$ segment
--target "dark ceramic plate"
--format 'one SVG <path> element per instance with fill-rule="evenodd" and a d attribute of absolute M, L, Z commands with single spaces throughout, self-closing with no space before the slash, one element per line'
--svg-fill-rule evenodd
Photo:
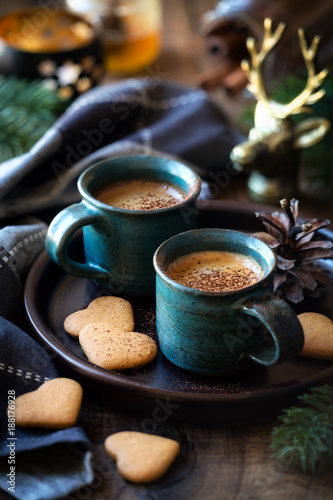
<path fill-rule="evenodd" d="M 251 369 L 238 374 L 215 377 L 197 375 L 186 372 L 169 363 L 160 351 L 152 364 L 139 370 L 118 373 L 105 370 L 94 365 L 87 360 L 77 340 L 66 334 L 63 328 L 63 322 L 66 316 L 75 311 L 86 307 L 90 301 L 103 294 L 92 281 L 68 275 L 50 260 L 44 251 L 35 262 L 27 279 L 25 291 L 25 305 L 27 314 L 36 338 L 61 364 L 67 375 L 77 379 L 89 390 L 123 408 L 141 412 L 153 421 L 161 422 L 169 418 L 179 418 L 209 420 L 239 419 L 269 415 L 294 402 L 297 396 L 311 387 L 333 380 L 333 363 L 310 358 L 298 357 L 277 366 L 267 368 L 255 365 Z M 218 201 L 210 201 L 200 212 L 199 227 L 223 227 L 251 232 L 262 229 L 262 223 L 254 216 L 254 209 Z M 150 297 L 127 297 L 133 306 L 136 323 L 136 330 L 151 335 L 156 339 L 154 298 Z M 333 318 L 333 287 L 326 287 L 318 297 L 304 300 L 296 309 L 297 314 L 304 311 L 319 312 Z M 79 237 L 69 250 L 78 258 L 82 245 Z M 323 229 L 320 234 L 327 239 L 333 240 L 333 233 Z M 329 260 L 328 268 L 333 274 L 333 263 Z"/>

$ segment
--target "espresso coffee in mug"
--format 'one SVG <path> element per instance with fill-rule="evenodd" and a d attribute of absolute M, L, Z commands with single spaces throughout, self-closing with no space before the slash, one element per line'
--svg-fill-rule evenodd
<path fill-rule="evenodd" d="M 182 189 L 171 183 L 151 180 L 145 180 L 137 179 L 135 180 L 125 180 L 106 185 L 93 194 L 101 202 L 114 207 L 132 210 L 152 210 L 171 207 L 185 200 L 186 194 Z"/>
<path fill-rule="evenodd" d="M 242 232 L 213 228 L 188 231 L 174 236 L 163 243 L 155 252 L 154 263 L 156 274 L 156 321 L 159 344 L 164 355 L 177 366 L 196 373 L 217 375 L 239 371 L 256 363 L 266 366 L 274 365 L 299 354 L 303 346 L 303 331 L 296 314 L 288 303 L 272 295 L 274 275 L 277 267 L 276 256 L 269 246 L 258 239 Z"/>
<path fill-rule="evenodd" d="M 46 239 L 46 249 L 53 260 L 70 274 L 93 279 L 101 287 L 116 293 L 143 294 L 153 294 L 155 290 L 155 273 L 153 265 L 153 256 L 156 249 L 163 241 L 180 232 L 196 227 L 197 211 L 195 204 L 201 188 L 200 178 L 192 169 L 178 161 L 155 156 L 139 156 L 117 157 L 99 162 L 86 170 L 78 179 L 78 188 L 82 197 L 82 201 L 66 208 L 57 215 L 50 225 Z M 70 241 L 78 229 L 82 229 L 85 262 L 81 263 L 70 258 L 67 249 Z"/>
<path fill-rule="evenodd" d="M 240 254 L 223 251 L 207 251 L 194 252 L 177 259 L 170 265 L 167 272 L 170 277 L 182 285 L 199 290 L 211 292 L 216 292 L 230 291 L 242 289 L 259 281 L 263 276 L 263 271 L 256 261 L 250 257 Z"/>

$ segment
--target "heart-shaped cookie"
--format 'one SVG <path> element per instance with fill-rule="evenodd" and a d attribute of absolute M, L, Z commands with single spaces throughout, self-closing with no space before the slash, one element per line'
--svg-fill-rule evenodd
<path fill-rule="evenodd" d="M 79 341 L 87 357 L 92 363 L 109 370 L 124 370 L 132 368 L 138 368 L 151 362 L 155 357 L 157 353 L 157 349 L 156 342 L 147 335 L 136 332 L 125 332 L 119 328 L 110 326 L 108 323 L 90 323 L 81 330 L 79 336 Z"/>
<path fill-rule="evenodd" d="M 24 427 L 65 428 L 75 425 L 81 407 L 83 392 L 81 385 L 74 380 L 67 378 L 55 378 L 44 383 L 36 390 L 17 397 L 15 403 L 15 417 L 16 425 Z"/>
<path fill-rule="evenodd" d="M 120 328 L 125 331 L 133 331 L 134 327 L 134 322 L 132 306 L 128 301 L 119 297 L 109 296 L 102 296 L 104 297 L 99 297 L 91 302 L 86 309 L 80 310 L 73 313 L 66 318 L 64 322 L 64 328 L 66 332 L 75 337 L 78 337 L 81 329 L 89 323 L 98 322 L 104 322 Z"/>
<path fill-rule="evenodd" d="M 105 448 L 107 452 L 116 462 L 119 473 L 126 479 L 133 482 L 146 483 L 156 480 L 162 476 L 168 469 L 180 452 L 180 444 L 175 440 L 155 435 L 132 431 L 125 431 L 110 435 L 105 441 Z"/>
<path fill-rule="evenodd" d="M 318 313 L 310 312 L 306 312 L 298 315 L 298 318 L 302 326 L 304 335 L 304 345 L 300 354 L 304 356 L 316 358 L 320 359 L 333 360 L 333 322 L 326 316 Z"/>

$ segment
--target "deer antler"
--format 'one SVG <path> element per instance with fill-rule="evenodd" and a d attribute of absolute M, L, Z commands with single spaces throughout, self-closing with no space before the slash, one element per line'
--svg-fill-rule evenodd
<path fill-rule="evenodd" d="M 249 61 L 245 60 L 241 62 L 241 66 L 245 73 L 249 81 L 247 88 L 256 98 L 258 102 L 262 103 L 270 111 L 270 115 L 276 118 L 282 119 L 292 114 L 296 114 L 304 111 L 308 109 L 305 105 L 313 104 L 321 99 L 326 91 L 322 89 L 313 93 L 322 83 L 329 72 L 325 69 L 316 74 L 314 66 L 314 61 L 318 48 L 320 37 L 315 35 L 310 47 L 307 44 L 303 29 L 298 29 L 299 42 L 308 73 L 308 78 L 304 90 L 288 104 L 273 106 L 265 89 L 263 81 L 262 67 L 265 59 L 269 53 L 275 46 L 281 37 L 285 28 L 285 24 L 281 22 L 273 33 L 272 30 L 272 20 L 267 17 L 264 21 L 264 33 L 262 45 L 259 51 L 257 50 L 255 40 L 250 36 L 247 41 L 247 46 L 251 59 L 251 67 Z"/>
<path fill-rule="evenodd" d="M 248 60 L 244 60 L 241 62 L 241 66 L 245 73 L 249 81 L 247 88 L 256 98 L 258 102 L 263 102 L 268 108 L 269 104 L 269 98 L 266 92 L 263 82 L 262 68 L 264 60 L 272 49 L 277 43 L 281 37 L 285 27 L 285 23 L 280 23 L 275 31 L 272 34 L 272 21 L 269 17 L 264 20 L 264 33 L 262 45 L 260 51 L 257 50 L 255 41 L 253 37 L 249 37 L 247 40 L 247 46 L 251 59 L 251 67 Z"/>
<path fill-rule="evenodd" d="M 308 46 L 305 38 L 304 31 L 300 28 L 298 31 L 299 40 L 301 49 L 308 73 L 308 78 L 304 90 L 288 104 L 284 105 L 280 117 L 283 118 L 292 114 L 296 114 L 306 110 L 307 109 L 305 105 L 310 105 L 315 103 L 321 99 L 325 93 L 325 89 L 318 90 L 317 92 L 313 93 L 322 83 L 328 74 L 328 70 L 324 69 L 316 74 L 314 64 L 314 59 L 317 52 L 320 39 L 320 36 L 315 36 L 310 47 Z"/>

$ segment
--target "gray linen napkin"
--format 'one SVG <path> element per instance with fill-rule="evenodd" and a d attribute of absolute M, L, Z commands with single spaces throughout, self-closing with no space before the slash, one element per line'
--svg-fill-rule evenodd
<path fill-rule="evenodd" d="M 44 247 L 46 224 L 29 219 L 16 226 L 8 226 L 0 231 L 0 394 L 0 487 L 19 500 L 45 500 L 59 498 L 82 486 L 90 483 L 93 479 L 91 460 L 90 444 L 82 428 L 78 427 L 62 430 L 48 430 L 19 428 L 6 414 L 7 405 L 15 400 L 21 394 L 35 390 L 45 381 L 59 376 L 57 368 L 47 352 L 30 337 L 23 329 L 27 329 L 23 308 L 22 285 L 27 272 L 36 256 Z"/>
<path fill-rule="evenodd" d="M 231 164 L 229 154 L 234 145 L 244 140 L 239 132 L 229 124 L 225 113 L 204 91 L 155 78 L 129 79 L 128 80 L 95 88 L 76 99 L 50 129 L 29 152 L 0 165 L 0 220 L 53 207 L 62 207 L 78 200 L 76 181 L 79 174 L 93 162 L 112 156 L 143 153 L 175 156 L 197 169 L 203 177 L 216 176 Z"/>

